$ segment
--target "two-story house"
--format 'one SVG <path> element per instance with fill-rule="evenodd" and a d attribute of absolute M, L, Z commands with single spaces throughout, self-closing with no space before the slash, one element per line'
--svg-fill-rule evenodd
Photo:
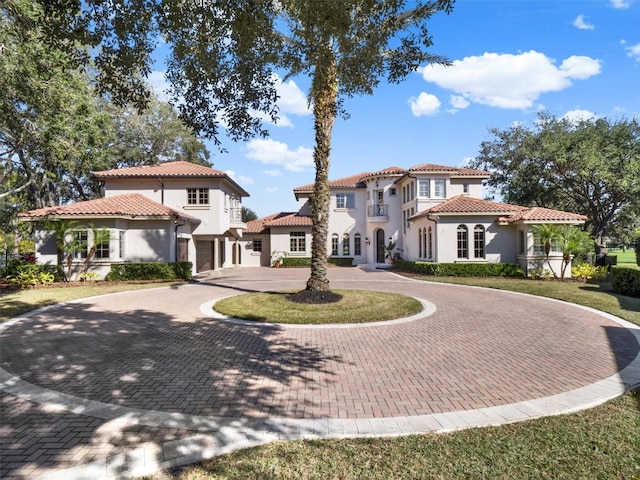
<path fill-rule="evenodd" d="M 407 169 L 392 167 L 376 172 L 365 172 L 330 182 L 331 200 L 327 252 L 332 257 L 352 257 L 355 264 L 385 264 L 389 243 L 395 244 L 395 253 L 406 259 L 446 263 L 453 262 L 488 262 L 519 263 L 525 271 L 544 266 L 544 258 L 540 242 L 534 236 L 531 226 L 542 223 L 583 224 L 586 220 L 585 216 L 567 212 L 536 207 L 532 208 L 482 200 L 483 183 L 491 175 L 486 171 L 429 164 L 422 164 Z M 308 257 L 311 253 L 311 220 L 309 216 L 309 199 L 313 192 L 313 183 L 293 189 L 298 205 L 297 212 L 278 213 L 248 223 L 245 235 L 241 242 L 245 251 L 243 265 L 269 265 L 272 254 Z M 560 271 L 561 252 L 553 252 L 551 258 L 555 272 Z"/>
<path fill-rule="evenodd" d="M 74 253 L 74 272 L 82 271 L 89 248 L 95 247 L 91 268 L 103 277 L 109 272 L 112 263 L 154 261 L 192 261 L 194 273 L 240 264 L 242 252 L 239 241 L 246 226 L 242 219 L 242 198 L 250 195 L 222 171 L 182 161 L 154 165 L 95 172 L 94 176 L 104 182 L 105 198 L 29 211 L 20 214 L 21 221 L 36 222 L 36 255 L 38 263 L 57 263 L 56 237 L 43 224 L 44 220 L 56 220 L 73 221 L 73 233 L 87 248 Z M 92 236 L 95 229 L 106 229 L 109 233 L 108 239 L 95 246 Z"/>

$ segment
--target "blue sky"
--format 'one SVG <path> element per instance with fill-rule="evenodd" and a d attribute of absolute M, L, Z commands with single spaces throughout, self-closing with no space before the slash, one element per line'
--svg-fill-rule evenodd
<path fill-rule="evenodd" d="M 348 120 L 338 119 L 334 127 L 330 174 L 332 179 L 393 166 L 408 167 L 422 163 L 460 166 L 478 154 L 481 142 L 492 139 L 489 128 L 505 129 L 516 123 L 532 125 L 539 111 L 546 111 L 558 117 L 606 117 L 612 120 L 640 117 L 640 0 L 458 0 L 451 14 L 434 16 L 430 24 L 434 42 L 433 53 L 447 57 L 454 64 L 449 67 L 425 66 L 398 85 L 381 84 L 372 95 L 346 99 L 344 107 L 351 116 Z M 268 125 L 270 137 L 241 144 L 222 138 L 227 153 L 222 154 L 211 144 L 213 167 L 227 172 L 252 195 L 242 202 L 261 216 L 295 209 L 294 187 L 314 182 L 312 153 L 314 145 L 313 119 L 306 102 L 308 78 L 295 78 L 279 85 L 281 121 L 276 125 Z M 163 89 L 162 65 L 149 78 L 158 92 Z"/>

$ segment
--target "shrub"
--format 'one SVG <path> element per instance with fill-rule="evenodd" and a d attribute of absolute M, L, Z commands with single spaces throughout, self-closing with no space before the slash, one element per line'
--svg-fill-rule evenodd
<path fill-rule="evenodd" d="M 55 265 L 38 265 L 33 263 L 29 258 L 25 259 L 17 258 L 8 261 L 4 274 L 9 282 L 15 284 L 19 285 L 22 289 L 39 284 L 49 284 L 55 281 L 63 281 L 64 277 L 60 268 Z"/>
<path fill-rule="evenodd" d="M 636 262 L 639 267 L 640 265 L 640 237 L 639 235 L 636 239 L 635 248 Z"/>
<path fill-rule="evenodd" d="M 139 262 L 137 263 L 131 263 L 112 265 L 110 272 L 107 275 L 106 280 L 115 281 L 152 280 L 177 279 L 175 278 L 187 279 L 191 277 L 192 262 Z"/>
<path fill-rule="evenodd" d="M 607 275 L 608 266 L 597 266 L 586 263 L 581 263 L 571 268 L 571 273 L 573 278 L 586 280 L 597 279 L 604 279 Z"/>
<path fill-rule="evenodd" d="M 311 267 L 311 257 L 283 257 L 281 261 L 282 266 L 289 267 Z"/>
<path fill-rule="evenodd" d="M 455 276 L 459 277 L 480 276 L 489 277 L 493 276 L 510 277 L 523 277 L 524 273 L 518 264 L 497 263 L 445 263 L 417 262 L 399 259 L 394 262 L 398 267 L 427 275 L 442 276 Z"/>
<path fill-rule="evenodd" d="M 328 259 L 328 263 L 332 265 L 349 267 L 353 266 L 353 257 L 329 257 Z"/>
<path fill-rule="evenodd" d="M 640 298 L 640 270 L 629 268 L 617 267 L 612 269 L 611 273 L 612 287 L 613 291 L 619 294 L 629 296 Z"/>

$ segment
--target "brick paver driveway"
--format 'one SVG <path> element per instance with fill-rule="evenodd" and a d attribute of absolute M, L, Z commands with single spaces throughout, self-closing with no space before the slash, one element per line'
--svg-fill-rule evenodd
<path fill-rule="evenodd" d="M 564 303 L 499 291 L 413 281 L 382 270 L 330 269 L 332 288 L 353 288 L 404 293 L 434 303 L 436 312 L 409 322 L 344 328 L 300 328 L 241 324 L 209 318 L 199 307 L 210 300 L 251 291 L 304 288 L 308 269 L 241 269 L 225 271 L 196 284 L 96 297 L 56 307 L 18 321 L 3 330 L 1 366 L 8 385 L 18 379 L 22 384 L 2 394 L 2 476 L 47 474 L 49 468 L 67 468 L 119 455 L 143 445 L 161 445 L 207 431 L 207 427 L 193 428 L 189 422 L 154 423 L 149 411 L 174 414 L 178 418 L 222 417 L 264 419 L 398 419 L 514 404 L 572 391 L 615 375 L 634 361 L 640 349 L 636 335 L 608 317 Z M 118 416 L 81 410 L 87 400 L 120 407 Z M 23 385 L 39 387 L 37 395 L 30 395 Z"/>

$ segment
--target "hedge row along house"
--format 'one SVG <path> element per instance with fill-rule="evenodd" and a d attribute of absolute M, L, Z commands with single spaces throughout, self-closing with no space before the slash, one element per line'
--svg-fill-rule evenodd
<path fill-rule="evenodd" d="M 104 181 L 105 198 L 20 213 L 22 221 L 75 220 L 73 234 L 86 239 L 86 244 L 92 246 L 91 227 L 109 229 L 109 241 L 96 246 L 91 268 L 104 277 L 113 263 L 145 261 L 192 261 L 194 273 L 236 266 L 269 266 L 282 257 L 311 257 L 311 224 L 309 200 L 313 190 L 312 184 L 294 188 L 294 194 L 298 204 L 295 211 L 277 213 L 245 223 L 241 221 L 242 199 L 250 195 L 222 171 L 179 161 L 156 165 L 96 172 L 93 176 Z M 445 263 L 456 262 L 488 262 L 519 263 L 525 272 L 544 267 L 543 246 L 531 231 L 534 225 L 547 223 L 581 225 L 587 220 L 583 215 L 537 207 L 531 208 L 481 200 L 483 181 L 490 176 L 489 172 L 430 164 L 422 164 L 409 168 L 392 167 L 376 172 L 366 172 L 331 181 L 331 207 L 327 248 L 330 256 L 355 264 L 384 264 L 397 255 L 405 259 Z M 53 233 L 40 226 L 36 228 L 37 258 L 38 263 L 56 263 L 56 252 Z M 560 271 L 562 253 L 551 251 L 550 260 L 555 272 Z M 83 269 L 83 251 L 77 253 L 77 270 Z"/>

